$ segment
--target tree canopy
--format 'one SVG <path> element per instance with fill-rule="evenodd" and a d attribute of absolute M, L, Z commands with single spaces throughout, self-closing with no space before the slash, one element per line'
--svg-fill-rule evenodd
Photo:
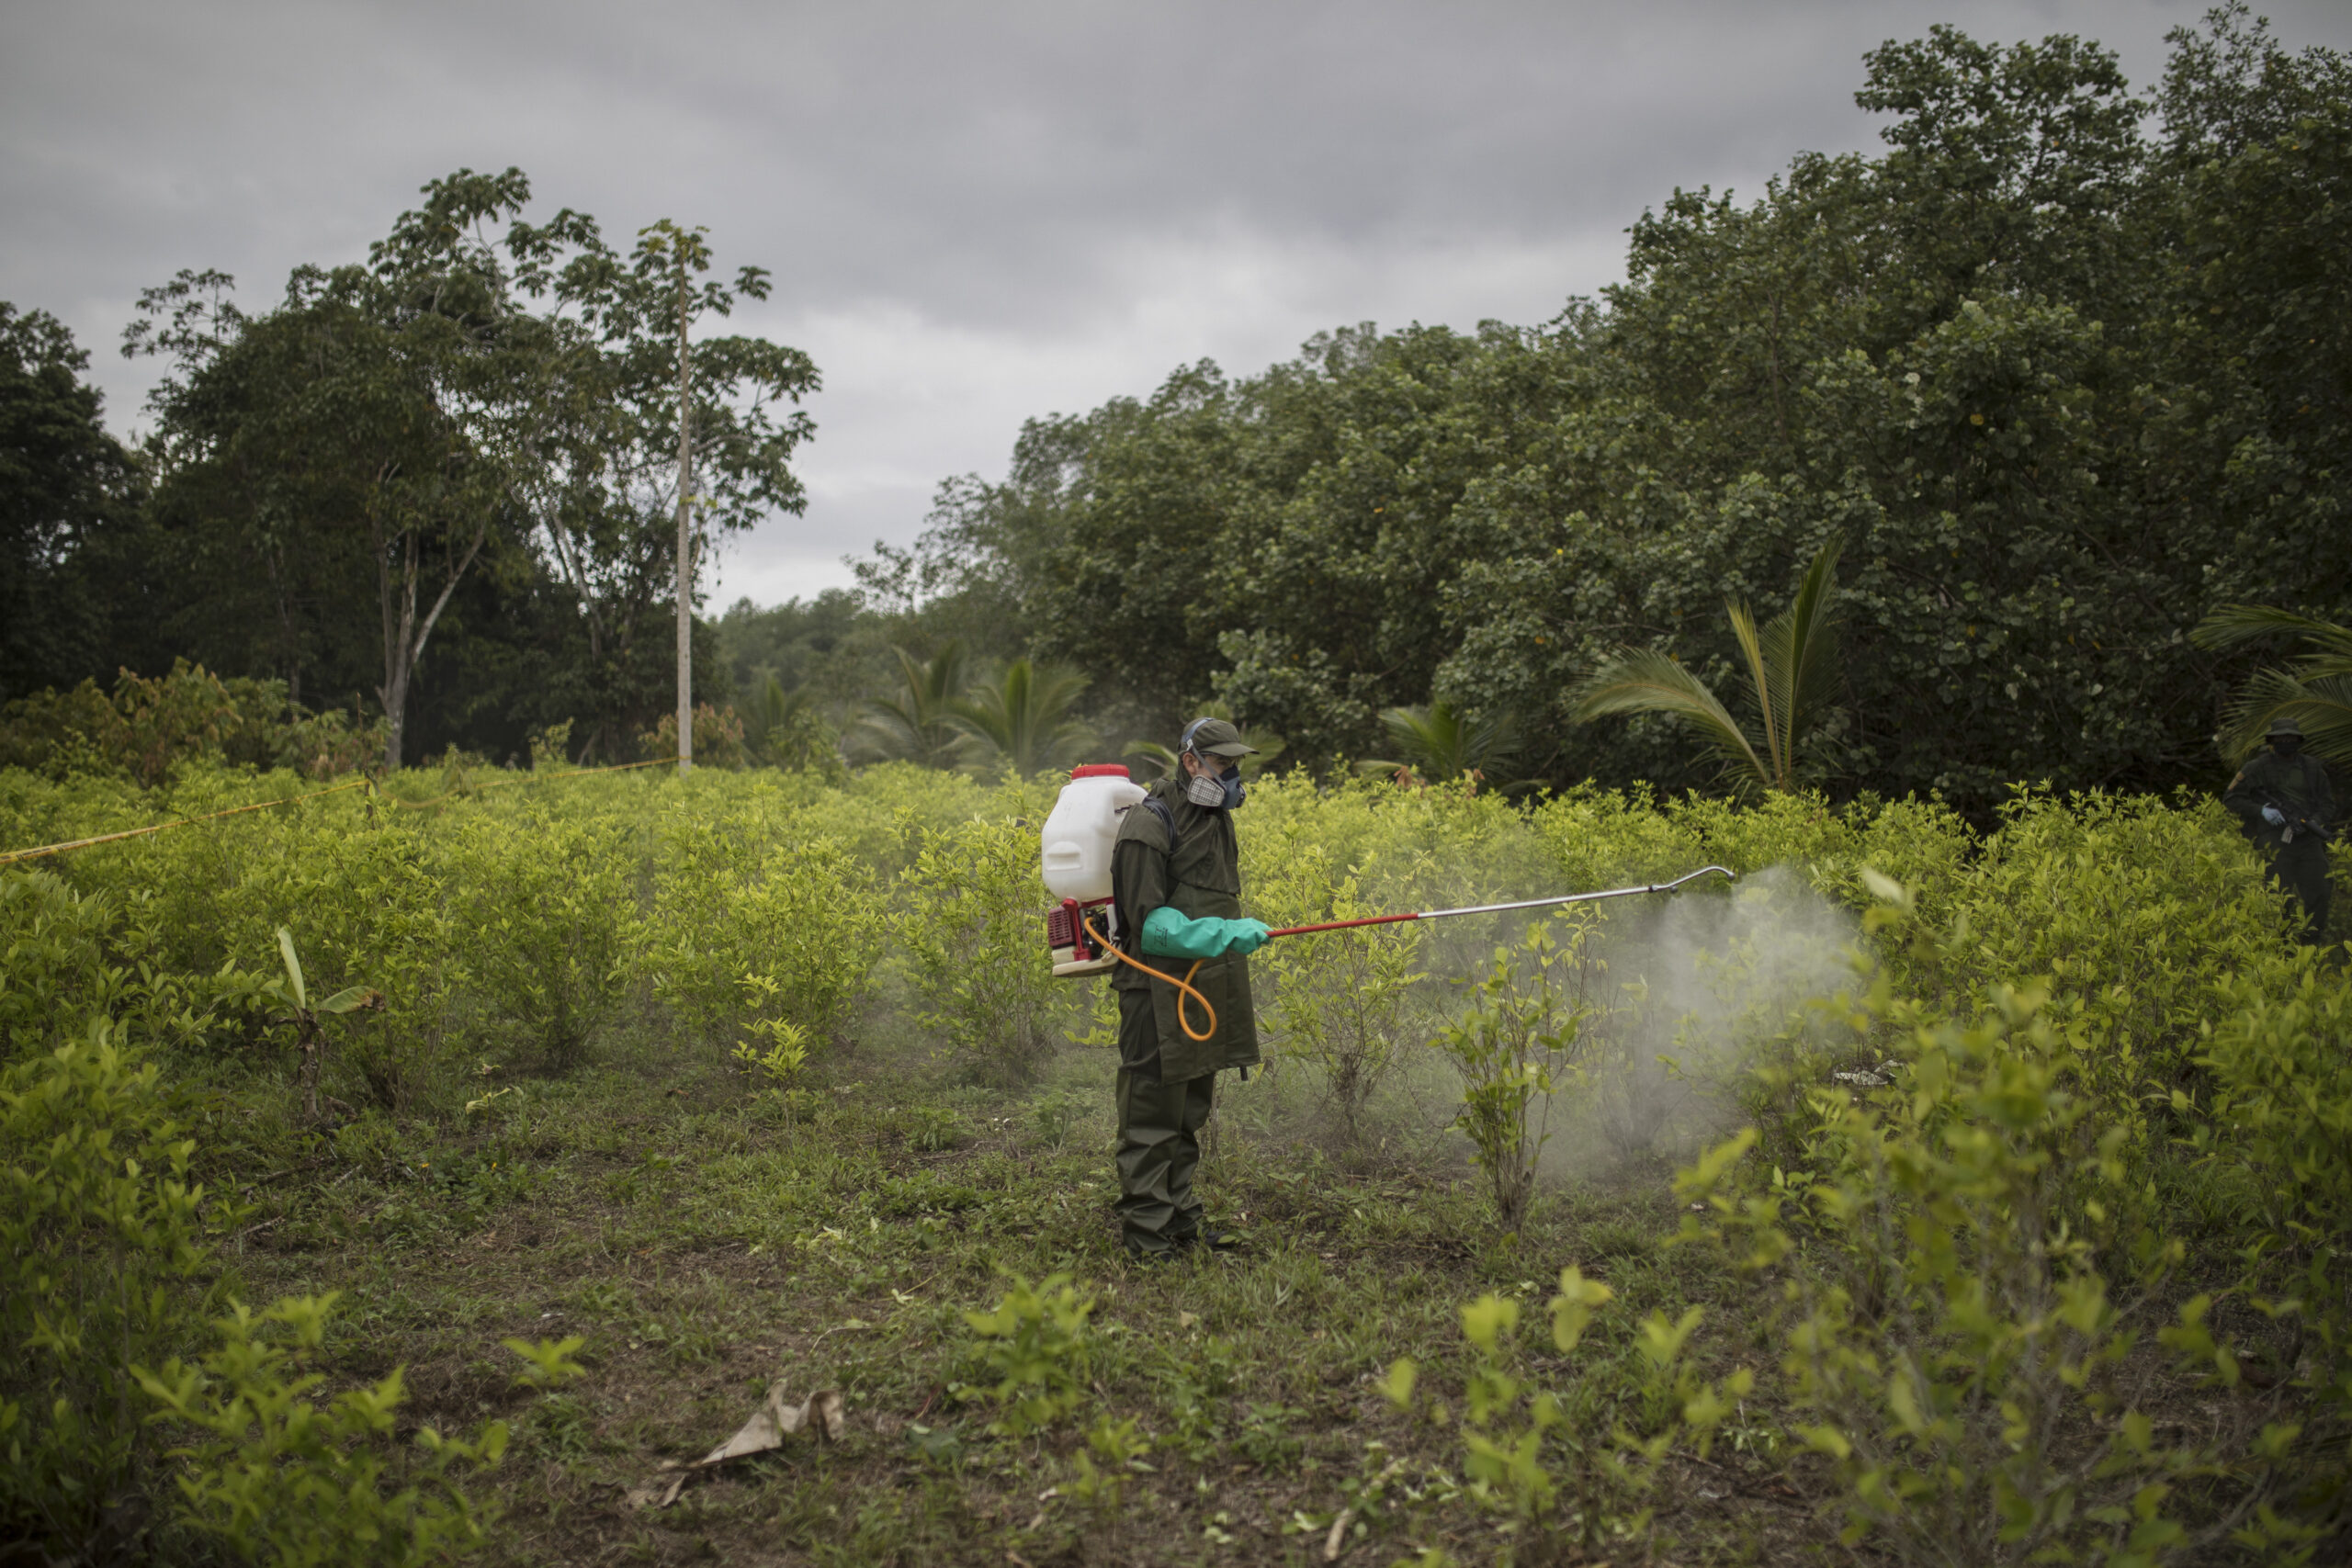
<path fill-rule="evenodd" d="M 2221 603 L 2267 603 L 2341 620 L 2352 590 L 2346 350 L 2352 302 L 2352 70 L 2331 51 L 2289 53 L 2234 5 L 2180 32 L 2153 103 L 2134 96 L 2110 52 L 2073 37 L 1996 48 L 1946 28 L 1871 52 L 1858 102 L 1887 118 L 1880 157 L 1801 155 L 1754 200 L 1680 189 L 1633 225 L 1626 281 L 1536 327 L 1346 329 L 1316 338 L 1298 359 L 1238 380 L 1204 363 L 1177 369 L 1154 394 L 1030 424 L 1002 485 L 967 481 L 925 545 L 944 605 L 961 594 L 1016 606 L 1031 646 L 1088 672 L 1099 708 L 1158 728 L 1215 696 L 1312 760 L 1378 751 L 1385 710 L 1442 699 L 1465 714 L 1512 714 L 1550 778 L 1704 784 L 1713 769 L 1666 719 L 1575 728 L 1576 693 L 1621 648 L 1656 650 L 1717 685 L 1745 663 L 1716 608 L 1728 597 L 1780 611 L 1808 558 L 1840 536 L 1842 762 L 1848 783 L 1988 802 L 2009 779 L 2163 787 L 2214 770 L 2213 733 L 2250 657 L 2213 658 L 2187 633 Z"/>

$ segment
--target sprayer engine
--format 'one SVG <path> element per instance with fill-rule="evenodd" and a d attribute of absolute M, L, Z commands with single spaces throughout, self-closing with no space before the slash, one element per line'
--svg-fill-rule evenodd
<path fill-rule="evenodd" d="M 1116 962 L 1104 949 L 1098 936 L 1115 941 L 1114 918 L 1111 899 L 1086 901 L 1065 899 L 1046 915 L 1047 936 L 1053 962 L 1053 972 L 1057 977 L 1080 977 L 1110 970 Z"/>

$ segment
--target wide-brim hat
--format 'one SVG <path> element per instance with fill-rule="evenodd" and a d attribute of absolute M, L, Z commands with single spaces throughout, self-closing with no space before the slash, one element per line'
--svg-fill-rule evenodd
<path fill-rule="evenodd" d="M 1229 759 L 1256 753 L 1257 749 L 1248 746 L 1243 740 L 1238 728 L 1227 721 L 1212 716 L 1194 719 L 1185 729 L 1179 750 L 1219 755 Z"/>
<path fill-rule="evenodd" d="M 2267 733 L 2270 738 L 2288 737 L 2301 739 L 2302 733 L 2297 721 L 2293 717 L 2282 716 L 2273 719 L 2270 723 Z"/>

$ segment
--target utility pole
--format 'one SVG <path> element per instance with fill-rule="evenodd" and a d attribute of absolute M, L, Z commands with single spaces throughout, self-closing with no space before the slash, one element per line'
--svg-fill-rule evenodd
<path fill-rule="evenodd" d="M 678 344 L 680 420 L 677 517 L 676 608 L 677 613 L 676 716 L 679 773 L 690 772 L 693 761 L 691 659 L 693 557 L 691 525 L 691 491 L 692 473 L 690 324 L 687 243 L 684 234 L 677 236 L 676 255 L 678 276 Z"/>

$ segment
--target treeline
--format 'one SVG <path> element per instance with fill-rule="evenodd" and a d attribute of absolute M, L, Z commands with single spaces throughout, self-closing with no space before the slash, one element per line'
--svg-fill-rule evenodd
<path fill-rule="evenodd" d="M 1627 281 L 1538 328 L 1340 330 L 1255 378 L 1188 366 L 1150 395 L 1027 425 L 1003 482 L 952 484 L 924 540 L 867 571 L 952 630 L 1016 627 L 1024 648 L 1085 671 L 1108 727 L 1160 732 L 1207 698 L 1287 738 L 1295 759 L 1368 755 L 1392 743 L 1382 711 L 1439 701 L 1517 720 L 1523 773 L 1704 784 L 1716 766 L 1664 720 L 1570 722 L 1577 687 L 1621 647 L 1661 647 L 1725 687 L 1738 655 L 1721 607 L 1728 595 L 1777 610 L 1821 545 L 1841 536 L 1842 709 L 1824 770 L 1846 789 L 1933 790 L 1981 806 L 2012 778 L 2141 788 L 2213 780 L 2221 710 L 2250 663 L 2201 653 L 2187 635 L 2216 605 L 2261 602 L 2342 621 L 2352 597 L 2352 67 L 2336 52 L 2288 52 L 2235 6 L 2176 34 L 2161 86 L 2136 96 L 2109 52 L 2070 38 L 1996 49 L 1947 28 L 1872 52 L 1859 103 L 1889 118 L 1881 157 L 1802 155 L 1754 202 L 1683 191 L 1634 225 Z"/>
<path fill-rule="evenodd" d="M 2235 4 L 2174 35 L 2162 83 L 2137 95 L 2108 51 L 2073 38 L 1989 47 L 1948 28 L 1871 53 L 1859 104 L 1887 118 L 1881 156 L 1800 155 L 1757 201 L 1684 190 L 1633 225 L 1626 281 L 1536 327 L 1340 329 L 1253 378 L 1186 366 L 1150 395 L 1027 423 L 1002 480 L 951 479 L 919 542 L 858 561 L 860 588 L 707 623 L 697 690 L 745 725 L 752 750 L 779 713 L 799 736 L 853 737 L 949 654 L 1000 692 L 1018 660 L 1110 749 L 1214 704 L 1315 767 L 1385 754 L 1439 718 L 1487 738 L 1488 776 L 1706 786 L 1718 765 L 1665 717 L 1573 722 L 1578 688 L 1623 649 L 1661 649 L 1739 701 L 1728 597 L 1779 610 L 1805 563 L 1836 540 L 1842 661 L 1810 773 L 1840 792 L 1936 790 L 1975 810 L 2015 778 L 2145 789 L 2212 779 L 2222 709 L 2266 650 L 2201 651 L 2187 634 L 2219 605 L 2262 603 L 2341 622 L 2352 614 L 2352 64 L 2333 51 L 2290 51 Z M 362 268 L 298 276 L 283 307 L 250 321 L 212 302 L 201 274 L 156 292 L 132 345 L 174 356 L 147 451 L 84 455 L 77 528 L 19 553 L 62 584 L 6 641 L 6 693 L 187 655 L 322 703 L 388 688 L 390 604 L 412 578 L 428 599 L 456 515 L 481 527 L 481 565 L 458 579 L 412 699 L 424 742 L 519 755 L 527 733 L 571 719 L 574 751 L 628 755 L 668 698 L 665 376 L 662 257 L 616 258 L 571 214 L 492 244 L 477 229 L 519 211 L 519 182 L 440 184 Z M 592 345 L 596 369 L 505 423 L 322 369 L 416 341 L 498 386 L 505 331 Z M 747 465 L 711 527 L 798 502 L 784 460 L 808 425 L 797 415 L 746 434 Z M 815 384 L 805 359 L 749 343 L 732 408 L 761 411 Z M 455 312 L 420 281 L 448 276 L 543 308 Z"/>

